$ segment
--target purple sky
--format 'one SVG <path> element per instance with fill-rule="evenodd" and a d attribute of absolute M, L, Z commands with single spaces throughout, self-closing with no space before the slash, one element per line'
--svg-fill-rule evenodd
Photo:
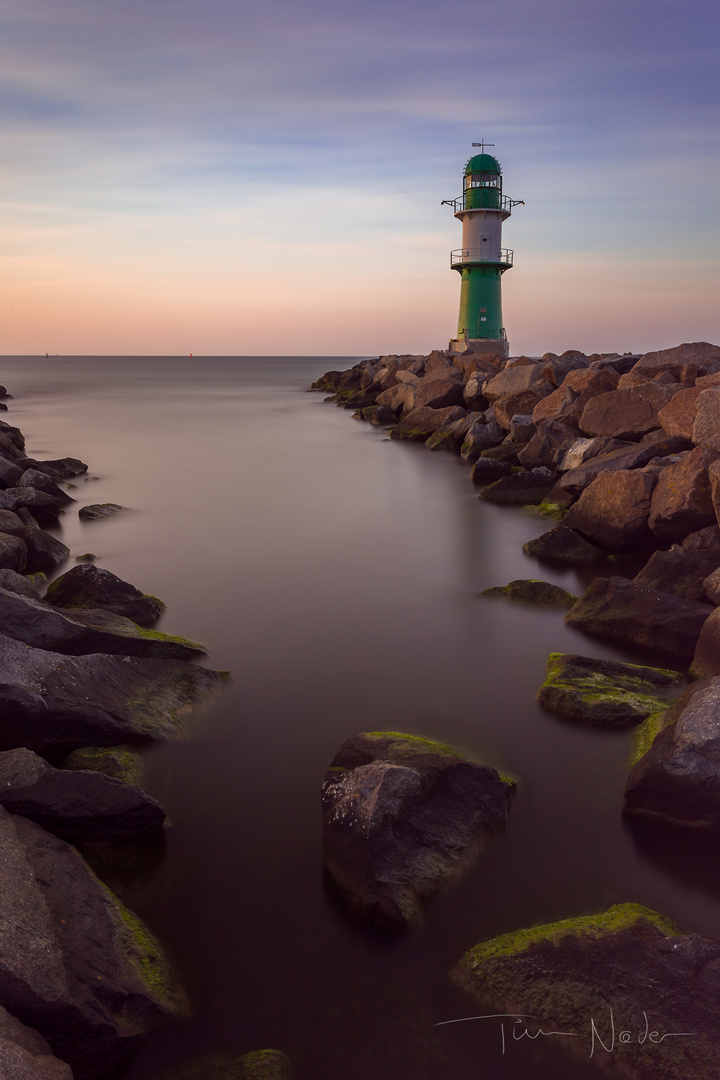
<path fill-rule="evenodd" d="M 515 268 L 504 276 L 505 321 L 513 351 L 646 349 L 688 340 L 720 340 L 718 252 L 718 6 L 715 0 L 606 2 L 508 0 L 498 3 L 267 2 L 262 5 L 222 0 L 6 0 L 0 9 L 0 105 L 3 127 L 2 214 L 3 352 L 359 354 L 443 348 L 455 329 L 459 283 L 447 255 L 460 241 L 460 227 L 440 200 L 459 195 L 462 170 L 474 140 L 487 139 L 503 164 L 506 194 L 526 200 L 505 226 L 504 243 L 515 249 Z"/>

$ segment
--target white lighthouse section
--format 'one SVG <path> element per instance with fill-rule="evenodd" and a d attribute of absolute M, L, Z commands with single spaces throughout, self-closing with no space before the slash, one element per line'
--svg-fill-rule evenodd
<path fill-rule="evenodd" d="M 502 221 L 510 216 L 508 211 L 496 209 L 484 208 L 482 209 L 466 209 L 457 212 L 454 216 L 462 221 L 462 261 L 487 261 L 500 262 L 502 257 Z"/>

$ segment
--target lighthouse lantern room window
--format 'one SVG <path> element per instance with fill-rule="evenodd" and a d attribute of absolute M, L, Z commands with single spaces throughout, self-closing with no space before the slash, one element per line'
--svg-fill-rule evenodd
<path fill-rule="evenodd" d="M 500 187 L 500 178 L 498 175 L 489 173 L 472 173 L 465 176 L 466 189 L 480 187 Z"/>

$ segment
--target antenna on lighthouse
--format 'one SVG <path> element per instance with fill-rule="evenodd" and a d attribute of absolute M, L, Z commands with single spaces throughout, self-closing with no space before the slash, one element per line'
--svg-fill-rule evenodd
<path fill-rule="evenodd" d="M 474 147 L 480 147 L 482 152 L 484 153 L 485 147 L 493 146 L 496 144 L 485 143 L 483 139 L 480 143 L 474 141 L 471 145 Z"/>

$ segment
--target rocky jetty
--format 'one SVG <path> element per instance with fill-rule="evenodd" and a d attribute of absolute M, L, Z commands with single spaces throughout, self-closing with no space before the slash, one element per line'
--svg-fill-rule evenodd
<path fill-rule="evenodd" d="M 137 747 L 176 735 L 187 711 L 211 698 L 226 676 L 188 663 L 205 653 L 202 646 L 149 628 L 165 610 L 162 602 L 87 561 L 47 584 L 46 577 L 70 557 L 70 549 L 48 531 L 76 500 L 67 492 L 67 481 L 86 472 L 88 466 L 73 457 L 41 462 L 26 456 L 22 432 L 0 421 L 0 847 L 0 1074 L 10 1080 L 95 1080 L 114 1075 L 152 1025 L 183 1015 L 187 1005 L 158 941 L 97 877 L 72 843 L 84 850 L 162 840 L 166 811 L 141 785 L 142 769 Z M 123 509 L 114 503 L 80 508 L 84 520 L 102 518 Z"/>

